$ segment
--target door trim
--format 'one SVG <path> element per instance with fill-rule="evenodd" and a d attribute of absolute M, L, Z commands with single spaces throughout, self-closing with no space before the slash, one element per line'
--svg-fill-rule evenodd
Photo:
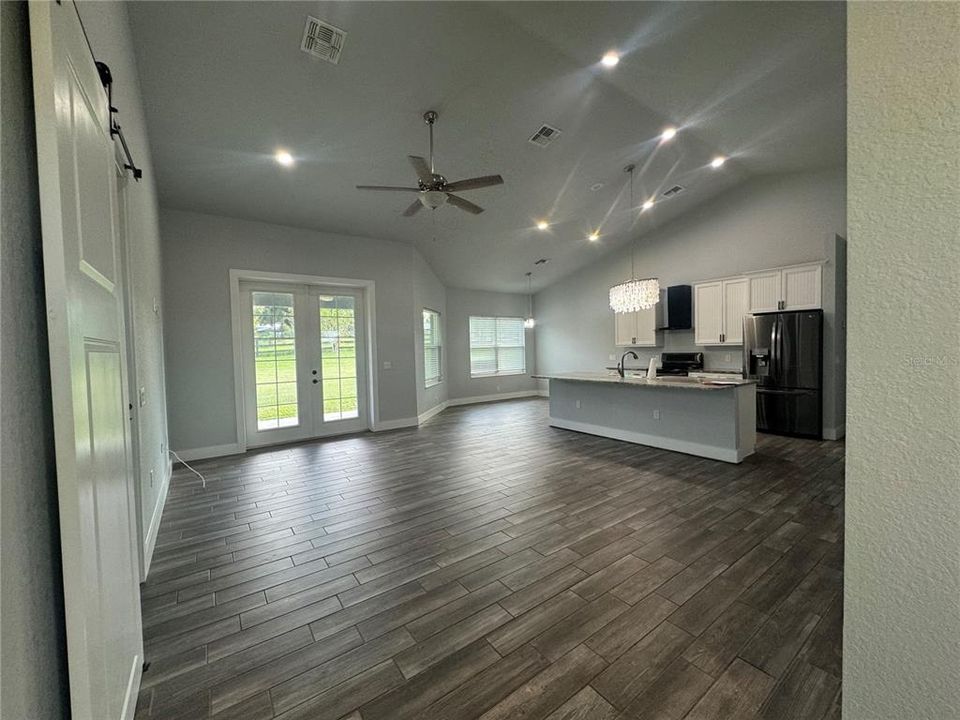
<path fill-rule="evenodd" d="M 379 424 L 378 389 L 378 375 L 376 370 L 379 366 L 376 339 L 375 281 L 370 280 L 237 269 L 229 269 L 233 355 L 237 437 L 237 452 L 242 453 L 248 450 L 246 424 L 246 399 L 244 389 L 243 337 L 242 331 L 243 315 L 240 287 L 241 282 L 264 282 L 282 284 L 349 288 L 361 291 L 365 308 L 363 333 L 368 349 L 364 371 L 367 383 L 366 412 L 368 430 L 375 430 Z"/>

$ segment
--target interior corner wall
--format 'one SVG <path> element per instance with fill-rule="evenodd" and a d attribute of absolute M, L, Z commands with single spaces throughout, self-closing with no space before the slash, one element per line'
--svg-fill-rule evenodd
<path fill-rule="evenodd" d="M 170 471 L 167 424 L 163 334 L 163 305 L 157 195 L 149 142 L 126 3 L 79 0 L 78 8 L 96 58 L 110 66 L 113 82 L 113 105 L 119 109 L 124 135 L 136 163 L 144 172 L 139 182 L 128 176 L 122 190 L 126 210 L 125 239 L 130 308 L 127 331 L 132 338 L 132 380 L 131 396 L 137 421 L 139 528 L 145 547 L 141 550 L 147 563 L 158 528 Z M 142 389 L 142 401 L 135 401 Z"/>
<path fill-rule="evenodd" d="M 408 245 L 389 241 L 324 233 L 316 231 L 191 212 L 161 209 L 164 296 L 166 300 L 165 344 L 171 448 L 208 454 L 209 449 L 237 445 L 237 435 L 229 270 L 234 269 L 370 280 L 375 282 L 379 422 L 415 425 L 417 414 L 417 392 L 413 380 L 416 370 L 413 274 L 414 250 Z"/>
<path fill-rule="evenodd" d="M 823 296 L 824 314 L 824 429 L 842 434 L 843 418 L 837 415 L 836 395 L 842 392 L 843 379 L 835 345 L 842 345 L 842 327 L 837 324 L 837 236 L 846 236 L 846 180 L 843 169 L 758 177 L 727 191 L 707 203 L 639 238 L 634 260 L 644 275 L 658 276 L 662 286 L 685 284 L 780 266 L 824 260 Z M 632 243 L 557 281 L 536 294 L 537 369 L 541 372 L 596 371 L 616 363 L 624 349 L 614 345 L 614 318 L 608 304 L 608 288 L 630 277 Z M 706 367 L 738 369 L 742 366 L 742 347 L 697 347 L 692 330 L 664 332 L 664 347 L 636 349 L 639 367 L 646 367 L 650 358 L 664 351 L 703 351 Z"/>
<path fill-rule="evenodd" d="M 453 288 L 447 288 L 447 308 L 448 314 L 446 343 L 448 359 L 449 400 L 458 400 L 490 397 L 515 393 L 531 393 L 537 390 L 537 382 L 530 377 L 537 370 L 536 333 L 529 328 L 525 332 L 526 370 L 524 374 L 475 378 L 470 375 L 469 316 L 492 316 L 525 318 L 529 311 L 529 297 L 525 294 L 515 294 Z"/>
<path fill-rule="evenodd" d="M 953 3 L 909 3 L 855 2 L 848 6 L 848 165 L 850 176 L 850 207 L 848 257 L 848 365 L 843 668 L 843 720 L 940 720 L 957 717 L 960 710 L 960 429 L 960 237 L 960 115 L 956 101 L 960 94 L 960 5 Z"/>
<path fill-rule="evenodd" d="M 44 286 L 27 3 L 23 2 L 0 2 L 0 214 L 0 389 L 0 604 L 0 717 L 58 720 L 69 716 L 69 704 L 58 509 Z"/>
<path fill-rule="evenodd" d="M 446 288 L 436 275 L 431 267 L 418 250 L 413 249 L 415 338 L 415 361 L 416 367 L 415 378 L 417 393 L 417 416 L 422 416 L 434 408 L 447 402 L 449 385 L 448 378 L 447 354 L 444 350 L 447 327 Z M 440 330 L 441 342 L 441 382 L 428 388 L 424 382 L 424 365 L 422 313 L 424 309 L 434 310 L 440 314 L 441 326 Z"/>

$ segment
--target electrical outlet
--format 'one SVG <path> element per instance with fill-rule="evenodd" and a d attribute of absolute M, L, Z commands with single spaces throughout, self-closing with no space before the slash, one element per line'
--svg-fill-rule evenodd
<path fill-rule="evenodd" d="M 579 409 L 581 408 L 581 402 L 582 401 L 578 400 L 576 402 L 576 408 Z"/>
<path fill-rule="evenodd" d="M 140 387 L 138 393 L 138 402 L 140 407 L 146 406 L 146 391 L 145 387 Z"/>
<path fill-rule="evenodd" d="M 730 353 L 726 353 L 724 356 L 724 361 L 729 363 L 732 359 L 732 357 Z"/>
<path fill-rule="evenodd" d="M 608 356 L 608 360 L 611 361 L 615 361 L 616 359 L 615 355 L 613 354 L 609 354 Z"/>
<path fill-rule="evenodd" d="M 392 369 L 392 362 L 390 361 L 384 361 L 383 364 L 383 369 L 387 370 Z"/>
<path fill-rule="evenodd" d="M 653 412 L 653 417 L 654 419 L 659 421 L 661 416 L 660 411 L 660 409 L 654 409 Z"/>
<path fill-rule="evenodd" d="M 155 296 L 153 299 L 153 311 L 155 315 L 159 316 L 160 312 L 160 305 L 158 300 Z"/>
<path fill-rule="evenodd" d="M 501 391 L 501 387 L 500 385 L 496 385 L 496 391 L 499 392 Z"/>

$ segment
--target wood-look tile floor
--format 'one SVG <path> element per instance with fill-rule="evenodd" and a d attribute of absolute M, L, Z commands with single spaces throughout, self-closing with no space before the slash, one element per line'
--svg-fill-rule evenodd
<path fill-rule="evenodd" d="M 840 717 L 843 444 L 761 436 L 757 454 L 738 466 L 549 428 L 545 401 L 537 399 L 449 409 L 418 429 L 329 440 L 197 464 L 207 478 L 206 489 L 183 468 L 174 473 L 149 579 L 142 589 L 146 661 L 136 718 L 423 720 L 507 719 L 585 720 L 750 718 L 815 720 Z"/>

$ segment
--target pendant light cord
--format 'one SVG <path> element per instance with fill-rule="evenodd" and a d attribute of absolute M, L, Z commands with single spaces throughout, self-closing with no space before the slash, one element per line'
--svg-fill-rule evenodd
<path fill-rule="evenodd" d="M 632 215 L 632 211 L 635 207 L 634 198 L 634 165 L 630 164 L 627 169 L 629 173 L 630 193 L 630 205 L 631 217 Z M 631 244 L 631 279 L 636 279 L 635 264 L 635 256 L 636 244 L 635 242 Z"/>

